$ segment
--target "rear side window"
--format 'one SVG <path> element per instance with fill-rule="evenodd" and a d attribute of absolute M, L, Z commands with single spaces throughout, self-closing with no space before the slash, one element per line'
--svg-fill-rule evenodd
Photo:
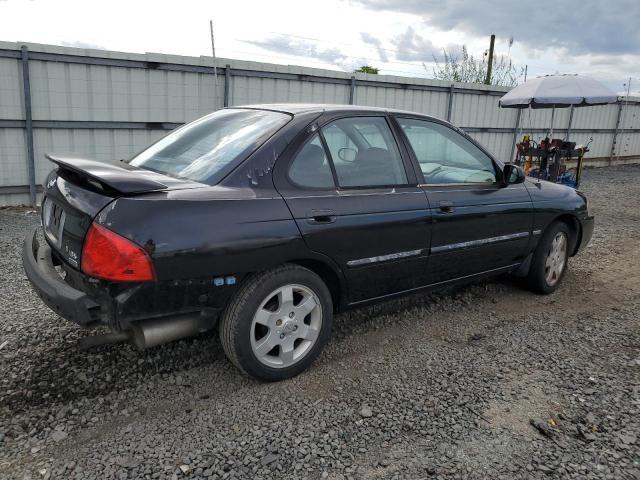
<path fill-rule="evenodd" d="M 303 187 L 314 188 L 335 188 L 335 186 L 330 165 L 318 133 L 316 133 L 309 139 L 297 154 L 292 163 L 289 172 L 290 179 L 296 184 Z"/>
<path fill-rule="evenodd" d="M 227 168 L 240 163 L 290 120 L 291 116 L 283 113 L 263 110 L 241 109 L 223 109 L 199 119 L 174 131 L 130 160 L 130 165 L 177 177 L 215 185 Z"/>
<path fill-rule="evenodd" d="M 335 169 L 338 182 L 341 187 L 365 187 L 407 184 L 407 177 L 397 144 L 384 117 L 353 117 L 337 120 L 322 128 L 322 133 L 326 141 Z"/>

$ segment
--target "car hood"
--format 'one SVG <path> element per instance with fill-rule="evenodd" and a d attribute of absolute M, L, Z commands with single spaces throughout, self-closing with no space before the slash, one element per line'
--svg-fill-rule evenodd
<path fill-rule="evenodd" d="M 577 212 L 579 211 L 586 210 L 586 197 L 580 192 L 571 187 L 564 185 L 551 182 L 544 180 L 538 180 L 537 178 L 527 177 L 525 183 L 527 189 L 534 204 L 539 204 L 543 202 L 557 202 L 566 208 L 573 209 Z"/>

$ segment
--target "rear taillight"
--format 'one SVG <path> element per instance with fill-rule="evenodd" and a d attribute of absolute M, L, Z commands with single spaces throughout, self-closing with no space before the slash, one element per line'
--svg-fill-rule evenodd
<path fill-rule="evenodd" d="M 140 246 L 100 225 L 93 223 L 86 236 L 83 248 L 81 266 L 83 272 L 90 276 L 107 280 L 141 282 L 154 280 L 155 276 L 151 260 L 148 254 Z"/>

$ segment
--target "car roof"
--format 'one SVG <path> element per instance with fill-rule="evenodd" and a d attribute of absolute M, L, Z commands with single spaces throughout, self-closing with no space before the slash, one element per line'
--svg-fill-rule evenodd
<path fill-rule="evenodd" d="M 269 110 L 282 112 L 294 115 L 305 113 L 314 113 L 346 111 L 363 112 L 384 112 L 416 115 L 427 118 L 436 118 L 421 113 L 404 110 L 367 106 L 339 104 L 321 104 L 299 103 L 280 103 L 276 104 L 255 104 L 234 106 L 229 108 L 245 108 Z"/>

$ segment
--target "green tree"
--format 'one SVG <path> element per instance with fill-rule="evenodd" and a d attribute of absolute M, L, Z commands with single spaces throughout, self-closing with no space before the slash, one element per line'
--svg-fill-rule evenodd
<path fill-rule="evenodd" d="M 487 60 L 485 55 L 481 60 L 476 59 L 473 55 L 468 53 L 467 46 L 463 44 L 461 57 L 444 48 L 442 62 L 433 55 L 435 66 L 433 70 L 434 79 L 457 82 L 476 83 L 484 83 L 486 78 L 487 70 Z M 513 87 L 517 85 L 524 72 L 523 68 L 516 67 L 507 55 L 494 56 L 490 85 Z M 426 65 L 422 64 L 425 69 L 427 69 Z"/>
<path fill-rule="evenodd" d="M 360 73 L 377 74 L 379 73 L 379 69 L 374 67 L 368 66 L 361 66 L 360 68 L 355 70 L 354 73 Z"/>

